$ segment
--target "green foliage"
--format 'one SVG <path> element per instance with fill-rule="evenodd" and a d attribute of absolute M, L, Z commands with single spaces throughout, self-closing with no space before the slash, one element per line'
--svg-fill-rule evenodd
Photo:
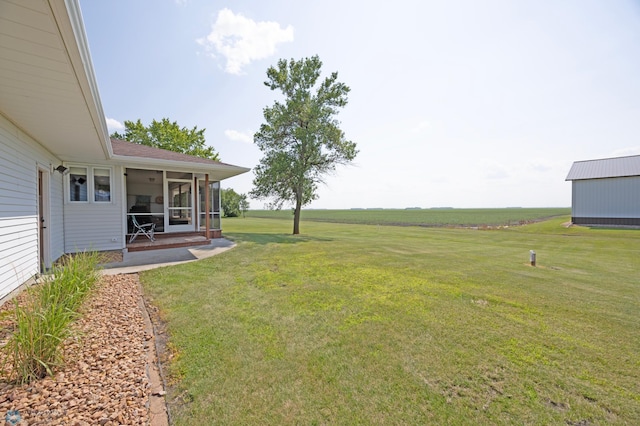
<path fill-rule="evenodd" d="M 236 193 L 233 189 L 229 188 L 230 189 L 221 189 L 221 204 L 223 212 L 224 217 L 238 217 L 242 212 L 243 216 L 248 209 L 249 205 L 246 194 L 240 194 Z"/>
<path fill-rule="evenodd" d="M 91 252 L 77 254 L 68 258 L 59 266 L 54 267 L 52 274 L 43 284 L 28 289 L 24 303 L 19 305 L 15 300 L 14 317 L 16 329 L 5 346 L 0 349 L 7 355 L 2 370 L 3 375 L 12 381 L 19 383 L 27 383 L 53 373 L 53 369 L 63 363 L 59 345 L 70 335 L 70 324 L 77 315 L 81 304 L 97 279 L 96 267 L 98 260 L 98 254 Z"/>
<path fill-rule="evenodd" d="M 242 212 L 243 217 L 247 216 L 246 215 L 246 212 L 249 210 L 250 206 L 246 193 L 241 195 L 240 205 L 240 209 Z"/>
<path fill-rule="evenodd" d="M 447 424 L 451 425 L 572 424 L 640 424 L 640 315 L 640 288 L 638 284 L 639 231 L 563 227 L 568 215 L 545 222 L 499 230 L 372 226 L 305 221 L 305 235 L 291 236 L 286 221 L 249 218 L 226 220 L 224 233 L 239 244 L 235 249 L 206 260 L 143 273 L 141 280 L 166 319 L 171 343 L 179 355 L 172 360 L 170 372 L 182 375 L 176 387 L 169 388 L 168 401 L 191 401 L 170 406 L 174 425 L 217 424 Z M 530 248 L 538 252 L 538 268 L 527 264 Z"/>
<path fill-rule="evenodd" d="M 168 118 L 164 118 L 160 121 L 153 120 L 149 126 L 144 126 L 139 118 L 136 122 L 130 121 L 125 121 L 125 133 L 121 134 L 114 132 L 111 137 L 124 140 L 131 142 L 172 151 L 213 160 L 219 160 L 218 152 L 217 154 L 213 147 L 207 146 L 204 135 L 205 129 L 198 130 L 196 126 L 191 129 L 184 127 L 180 127 L 177 122 L 170 122 Z"/>
<path fill-rule="evenodd" d="M 347 140 L 335 117 L 339 109 L 346 106 L 349 87 L 337 81 L 338 75 L 335 71 L 317 86 L 322 63 L 317 55 L 297 61 L 279 60 L 277 66 L 268 68 L 266 86 L 273 90 L 280 90 L 285 98 L 284 103 L 276 101 L 273 106 L 264 108 L 265 122 L 254 136 L 254 141 L 264 155 L 255 169 L 254 188 L 250 193 L 252 197 L 260 199 L 268 198 L 273 200 L 273 207 L 280 209 L 285 202 L 294 205 L 294 234 L 299 234 L 300 208 L 317 198 L 317 185 L 323 181 L 325 175 L 334 171 L 337 165 L 350 163 L 357 156 L 356 144 Z"/>

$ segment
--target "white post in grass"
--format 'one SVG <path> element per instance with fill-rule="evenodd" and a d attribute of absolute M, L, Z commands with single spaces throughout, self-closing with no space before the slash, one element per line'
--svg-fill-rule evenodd
<path fill-rule="evenodd" d="M 531 266 L 536 266 L 536 252 L 534 250 L 530 250 L 530 262 Z"/>

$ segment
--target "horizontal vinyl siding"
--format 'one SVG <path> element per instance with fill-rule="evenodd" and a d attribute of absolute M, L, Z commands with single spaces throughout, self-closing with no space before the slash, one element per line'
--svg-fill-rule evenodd
<path fill-rule="evenodd" d="M 52 214 L 49 226 L 51 245 L 51 259 L 56 260 L 65 253 L 64 248 L 64 220 L 62 212 L 63 212 L 63 175 L 57 172 L 51 173 L 50 194 L 50 208 L 52 212 L 60 212 L 57 214 Z"/>
<path fill-rule="evenodd" d="M 573 181 L 573 191 L 572 216 L 582 218 L 640 218 L 640 177 L 624 177 L 616 178 L 581 180 Z"/>
<path fill-rule="evenodd" d="M 125 245 L 124 241 L 122 195 L 122 170 L 120 166 L 111 167 L 112 174 L 111 203 L 75 203 L 67 202 L 64 207 L 65 211 L 64 222 L 65 252 L 71 253 L 89 250 L 102 251 L 123 249 Z M 93 166 L 99 168 L 105 168 L 105 166 Z M 112 241 L 113 237 L 117 241 Z"/>
<path fill-rule="evenodd" d="M 0 116 L 0 187 L 2 191 L 0 205 L 0 299 L 39 272 L 36 190 L 36 162 L 28 158 L 29 150 L 23 149 L 24 145 L 18 138 L 18 130 Z"/>
<path fill-rule="evenodd" d="M 38 165 L 49 170 L 49 165 L 60 161 L 8 121 L 4 116 L 0 115 L 0 299 L 6 295 L 39 272 L 38 210 L 37 201 L 37 175 Z M 56 242 L 51 240 L 48 248 L 52 261 L 63 251 L 60 239 Z M 61 206 L 49 203 L 49 210 L 52 218 L 59 222 L 63 219 Z M 57 185 L 59 192 L 61 185 L 61 180 L 56 184 L 55 177 L 51 175 L 49 191 Z"/>
<path fill-rule="evenodd" d="M 36 247 L 37 240 L 25 241 L 21 244 L 16 244 L 9 252 L 2 252 L 2 267 L 0 267 L 0 300 L 5 296 L 38 273 L 38 267 L 37 263 L 38 255 Z"/>

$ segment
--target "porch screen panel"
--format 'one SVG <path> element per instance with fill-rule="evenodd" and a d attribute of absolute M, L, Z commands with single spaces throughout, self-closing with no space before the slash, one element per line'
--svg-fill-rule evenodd
<path fill-rule="evenodd" d="M 128 214 L 128 233 L 133 232 L 133 225 L 131 216 L 135 215 L 138 222 L 142 224 L 152 222 L 156 224 L 155 228 L 156 232 L 164 232 L 164 208 L 163 185 L 163 172 L 159 170 L 151 170 L 126 168 L 126 176 L 127 210 Z"/>
<path fill-rule="evenodd" d="M 216 181 L 211 183 L 210 181 L 208 191 L 209 191 L 210 207 L 208 214 L 210 219 L 210 229 L 217 230 L 221 229 L 220 210 L 220 182 Z M 199 191 L 200 195 L 199 199 L 200 203 L 199 209 L 200 229 L 204 230 L 206 225 L 205 186 L 204 180 L 199 182 Z"/>

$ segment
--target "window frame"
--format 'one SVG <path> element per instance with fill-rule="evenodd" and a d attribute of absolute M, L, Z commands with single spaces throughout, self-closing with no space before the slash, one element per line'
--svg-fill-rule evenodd
<path fill-rule="evenodd" d="M 86 201 L 79 201 L 71 200 L 71 188 L 70 173 L 65 176 L 65 202 L 71 204 L 97 204 L 102 205 L 114 203 L 113 191 L 114 183 L 114 173 L 113 166 L 76 164 L 66 164 L 70 171 L 73 168 L 81 168 L 86 170 L 87 199 Z M 109 201 L 97 201 L 96 198 L 95 182 L 96 184 L 95 174 L 95 170 L 107 170 L 109 174 Z"/>
<path fill-rule="evenodd" d="M 65 189 L 66 198 L 69 203 L 80 204 L 88 204 L 91 198 L 89 193 L 90 185 L 89 177 L 90 175 L 89 167 L 82 165 L 68 165 L 69 173 L 65 176 L 66 190 Z M 72 200 L 71 194 L 72 182 L 71 183 L 72 170 L 73 168 L 84 169 L 85 173 L 85 182 L 81 185 L 86 185 L 86 200 Z"/>
<path fill-rule="evenodd" d="M 91 168 L 92 188 L 93 195 L 91 199 L 93 203 L 102 204 L 108 204 L 112 203 L 113 199 L 112 193 L 113 183 L 113 178 L 112 180 L 113 172 L 110 167 L 101 167 L 95 166 Z M 96 173 L 95 175 L 96 170 L 104 170 L 108 171 L 109 199 L 108 201 L 97 200 L 96 183 Z M 103 178 L 105 176 L 99 175 Z"/>

